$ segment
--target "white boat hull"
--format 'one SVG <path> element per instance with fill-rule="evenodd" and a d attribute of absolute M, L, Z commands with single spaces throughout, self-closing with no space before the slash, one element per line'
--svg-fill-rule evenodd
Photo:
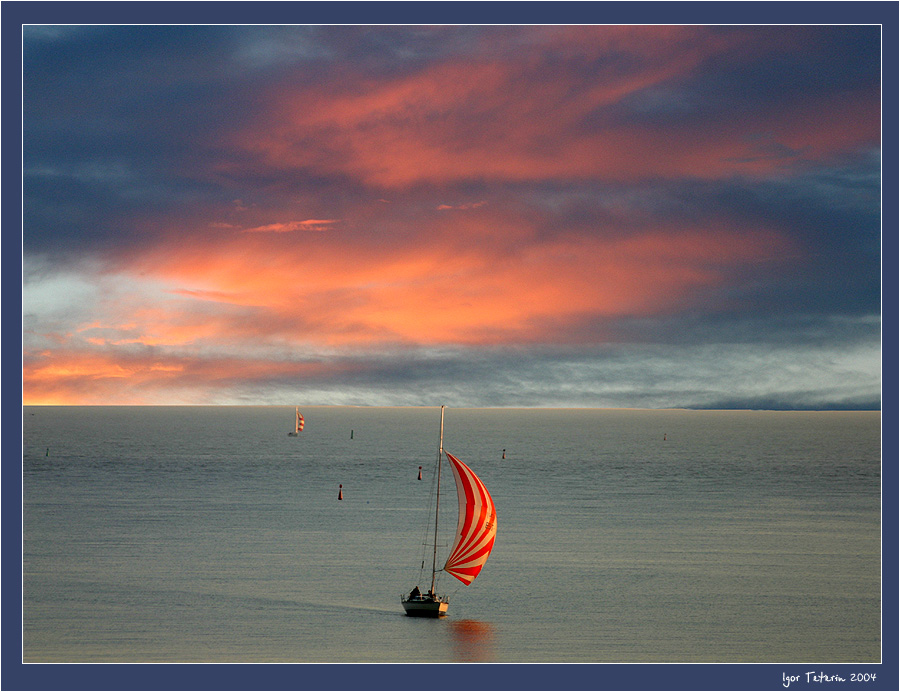
<path fill-rule="evenodd" d="M 446 615 L 449 607 L 448 603 L 443 601 L 427 600 L 402 600 L 401 602 L 408 616 L 423 617 L 440 617 Z"/>

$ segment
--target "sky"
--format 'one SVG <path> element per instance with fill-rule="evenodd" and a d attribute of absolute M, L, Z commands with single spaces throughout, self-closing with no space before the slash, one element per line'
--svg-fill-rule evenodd
<path fill-rule="evenodd" d="M 876 26 L 75 26 L 31 25 L 23 31 L 23 403 L 43 405 L 399 405 L 813 409 L 880 408 L 881 381 L 881 37 Z"/>

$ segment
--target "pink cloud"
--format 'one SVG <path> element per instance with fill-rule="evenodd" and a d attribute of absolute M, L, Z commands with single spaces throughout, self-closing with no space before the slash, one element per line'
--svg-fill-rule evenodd
<path fill-rule="evenodd" d="M 616 318 L 666 316 L 702 303 L 707 309 L 733 270 L 785 261 L 801 250 L 770 229 L 737 227 L 721 221 L 700 227 L 652 224 L 624 235 L 608 228 L 544 234 L 546 222 L 532 210 L 514 212 L 499 205 L 483 205 L 458 214 L 432 210 L 405 222 L 363 215 L 350 224 L 392 225 L 393 237 L 358 232 L 349 243 L 344 234 L 317 234 L 312 242 L 287 242 L 281 233 L 193 233 L 181 226 L 138 254 L 120 253 L 105 270 L 119 279 L 109 285 L 129 287 L 98 302 L 88 319 L 72 325 L 69 331 L 43 337 L 58 344 L 53 353 L 27 352 L 24 371 L 25 401 L 32 403 L 146 403 L 165 390 L 189 385 L 199 391 L 238 379 L 296 372 L 298 377 L 328 377 L 328 361 L 291 365 L 284 353 L 403 347 L 598 343 L 615 336 L 608 332 Z M 141 285 L 151 286 L 153 293 L 142 293 Z"/>
<path fill-rule="evenodd" d="M 584 179 L 622 181 L 689 175 L 704 178 L 760 174 L 791 161 L 760 157 L 747 132 L 770 131 L 779 143 L 802 150 L 799 156 L 820 160 L 836 150 L 877 140 L 878 116 L 870 101 L 851 94 L 837 102 L 782 104 L 763 113 L 742 113 L 740 118 L 685 127 L 675 125 L 653 128 L 615 121 L 599 115 L 637 93 L 681 79 L 723 51 L 733 51 L 742 36 L 723 36 L 689 27 L 599 27 L 546 32 L 542 40 L 556 52 L 550 65 L 544 51 L 525 51 L 515 59 L 474 58 L 432 65 L 418 72 L 376 81 L 345 73 L 339 83 L 299 88 L 287 82 L 272 91 L 266 112 L 231 142 L 275 170 L 312 169 L 327 174 L 347 175 L 380 188 L 407 188 L 420 184 L 442 184 L 474 180 L 533 181 Z M 620 61 L 600 59 L 609 53 L 629 56 L 635 66 L 621 70 Z"/>
<path fill-rule="evenodd" d="M 784 237 L 766 229 L 740 229 L 720 223 L 697 228 L 653 227 L 624 236 L 607 233 L 563 233 L 545 237 L 538 230 L 539 221 L 478 207 L 469 214 L 448 216 L 435 210 L 432 217 L 416 218 L 414 235 L 397 228 L 397 237 L 388 242 L 378 234 L 359 236 L 352 243 L 336 236 L 322 236 L 322 242 L 297 244 L 278 243 L 278 234 L 241 234 L 187 245 L 175 238 L 122 263 L 116 271 L 148 277 L 166 288 L 173 300 L 163 304 L 135 306 L 129 313 L 135 327 L 124 334 L 89 336 L 136 340 L 151 345 L 185 345 L 202 343 L 263 344 L 275 342 L 323 347 L 381 344 L 446 345 L 497 343 L 565 343 L 571 335 L 559 325 L 595 314 L 597 319 L 665 314 L 691 305 L 699 290 L 722 285 L 732 267 L 783 260 L 797 251 Z"/>
<path fill-rule="evenodd" d="M 170 401 L 173 393 L 181 392 L 192 401 L 201 402 L 215 395 L 218 390 L 236 383 L 270 378 L 273 371 L 285 378 L 325 378 L 352 372 L 353 366 L 346 365 L 246 357 L 199 356 L 192 354 L 147 354 L 118 350 L 91 348 L 27 354 L 23 375 L 23 405 L 144 405 Z"/>
<path fill-rule="evenodd" d="M 329 229 L 333 224 L 337 223 L 337 219 L 307 219 L 309 220 L 287 222 L 283 223 L 276 223 L 244 229 L 244 232 L 251 233 L 279 233 L 301 231 L 324 231 Z"/>
<path fill-rule="evenodd" d="M 454 205 L 442 204 L 436 208 L 441 211 L 448 210 L 463 210 L 476 209 L 487 204 L 487 201 L 478 201 L 480 202 L 456 204 Z"/>

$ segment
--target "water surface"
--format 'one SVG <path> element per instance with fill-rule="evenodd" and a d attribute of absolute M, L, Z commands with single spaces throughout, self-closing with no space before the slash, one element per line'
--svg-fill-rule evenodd
<path fill-rule="evenodd" d="M 473 586 L 442 584 L 451 596 L 450 616 L 437 621 L 407 618 L 398 597 L 417 583 L 437 441 L 439 409 L 302 407 L 307 428 L 293 439 L 293 407 L 26 407 L 24 411 L 24 661 L 37 662 L 879 662 L 880 656 L 880 414 L 876 412 L 810 412 L 448 409 L 444 447 L 476 470 L 491 491 L 499 513 L 496 548 Z M 441 501 L 446 512 L 456 511 L 451 480 Z"/>

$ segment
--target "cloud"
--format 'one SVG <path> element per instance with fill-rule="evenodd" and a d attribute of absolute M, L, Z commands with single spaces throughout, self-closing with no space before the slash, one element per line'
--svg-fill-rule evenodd
<path fill-rule="evenodd" d="M 428 64 L 419 71 L 373 79 L 367 75 L 344 74 L 340 85 L 278 83 L 258 120 L 227 142 L 262 165 L 278 171 L 316 170 L 329 175 L 344 175 L 379 188 L 405 188 L 421 184 L 454 184 L 472 181 L 596 180 L 629 181 L 687 176 L 705 179 L 765 175 L 799 164 L 830 159 L 835 152 L 878 142 L 880 125 L 877 92 L 867 85 L 836 100 L 833 94 L 806 94 L 802 101 L 761 102 L 739 113 L 696 107 L 689 118 L 658 120 L 628 118 L 637 98 L 648 92 L 673 94 L 685 89 L 695 71 L 721 57 L 751 59 L 745 52 L 753 33 L 717 33 L 694 28 L 605 28 L 571 30 L 558 43 L 566 47 L 551 61 L 542 52 L 502 58 L 489 54 Z M 756 47 L 782 55 L 784 48 L 763 44 Z M 558 45 L 549 39 L 547 50 Z"/>
<path fill-rule="evenodd" d="M 177 303 L 159 298 L 153 308 L 142 307 L 144 297 L 138 293 L 129 313 L 143 316 L 147 338 L 181 340 L 215 334 L 219 339 L 278 338 L 298 343 L 345 344 L 403 343 L 413 345 L 512 343 L 559 343 L 606 340 L 606 322 L 615 317 L 666 315 L 692 308 L 701 300 L 709 310 L 728 300 L 717 292 L 735 282 L 735 269 L 753 265 L 774 268 L 798 252 L 785 237 L 764 229 L 653 227 L 624 236 L 596 234 L 541 236 L 533 226 L 517 225 L 494 215 L 461 222 L 436 215 L 432 220 L 418 219 L 415 238 L 401 244 L 384 244 L 377 235 L 351 243 L 341 236 L 310 243 L 282 243 L 278 233 L 257 233 L 217 238 L 212 246 L 205 242 L 186 243 L 178 237 L 132 257 L 121 257 L 115 271 L 126 285 L 128 275 L 154 282 L 158 290 L 184 298 Z"/>
<path fill-rule="evenodd" d="M 25 32 L 23 395 L 31 402 L 262 402 L 303 389 L 322 403 L 426 403 L 448 387 L 458 403 L 582 405 L 845 405 L 875 401 L 881 282 L 880 35 L 877 27 L 510 26 L 506 27 L 103 27 Z"/>
<path fill-rule="evenodd" d="M 329 230 L 333 224 L 337 223 L 337 219 L 308 219 L 308 220 L 269 224 L 252 228 L 244 229 L 244 232 L 251 233 L 279 233 L 299 231 L 322 231 Z"/>
<path fill-rule="evenodd" d="M 364 405 L 433 405 L 436 400 L 455 406 L 510 406 L 676 408 L 878 408 L 880 404 L 879 346 L 877 337 L 852 343 L 788 344 L 761 350 L 755 344 L 608 345 L 585 351 L 555 348 L 527 350 L 505 348 L 461 349 L 326 351 L 298 355 L 201 353 L 190 350 L 166 354 L 142 347 L 112 354 L 98 347 L 56 363 L 57 354 L 36 354 L 26 359 L 26 403 L 139 404 L 170 403 L 197 404 L 270 404 L 296 401 L 299 391 L 307 404 Z"/>
<path fill-rule="evenodd" d="M 485 205 L 487 202 L 484 200 L 472 203 L 464 203 L 452 205 L 444 204 L 437 205 L 437 209 L 442 211 L 447 210 L 463 210 L 476 209 Z"/>
<path fill-rule="evenodd" d="M 133 345 L 129 349 L 96 347 L 67 352 L 63 350 L 28 354 L 23 375 L 26 405 L 54 404 L 105 405 L 148 405 L 164 403 L 205 404 L 230 401 L 230 389 L 234 389 L 252 397 L 264 389 L 259 383 L 269 381 L 333 381 L 348 374 L 349 366 L 321 361 L 305 362 L 294 359 L 273 360 L 270 356 L 256 361 L 245 354 L 233 355 L 200 354 L 190 350 L 179 352 L 162 352 Z"/>

